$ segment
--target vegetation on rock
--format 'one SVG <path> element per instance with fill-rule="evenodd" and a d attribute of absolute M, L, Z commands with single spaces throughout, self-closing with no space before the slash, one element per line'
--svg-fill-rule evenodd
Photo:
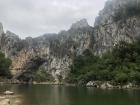
<path fill-rule="evenodd" d="M 48 82 L 53 81 L 53 77 L 48 73 L 47 72 L 45 69 L 41 68 L 35 73 L 34 79 L 35 81 L 40 82 Z"/>
<path fill-rule="evenodd" d="M 5 57 L 5 56 L 1 51 L 0 54 L 0 77 L 3 78 L 10 78 L 11 76 L 10 69 L 9 68 L 11 64 L 11 60 L 10 59 Z"/>
<path fill-rule="evenodd" d="M 140 44 L 140 40 L 137 41 L 133 43 L 129 43 L 122 41 L 113 48 L 112 51 L 109 51 L 102 55 L 102 57 L 95 56 L 88 50 L 85 51 L 84 54 L 77 57 L 75 57 L 73 67 L 72 65 L 72 70 L 67 80 L 68 82 L 73 83 L 84 84 L 88 82 L 89 81 L 98 81 L 96 80 L 103 81 L 111 81 L 118 84 L 122 84 L 122 85 L 128 82 L 134 83 L 135 84 L 139 84 L 140 82 Z"/>

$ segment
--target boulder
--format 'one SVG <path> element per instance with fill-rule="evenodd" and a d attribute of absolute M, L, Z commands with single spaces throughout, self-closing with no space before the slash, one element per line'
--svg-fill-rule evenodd
<path fill-rule="evenodd" d="M 10 91 L 5 91 L 4 94 L 7 95 L 13 95 L 15 93 Z"/>
<path fill-rule="evenodd" d="M 101 84 L 100 88 L 104 89 L 113 88 L 113 85 L 109 84 L 111 83 L 105 82 L 102 84 Z"/>
<path fill-rule="evenodd" d="M 129 83 L 121 87 L 124 89 L 128 89 L 133 87 L 133 84 L 131 83 Z"/>
<path fill-rule="evenodd" d="M 98 88 L 100 86 L 94 81 L 90 81 L 85 85 L 88 87 L 94 87 Z"/>

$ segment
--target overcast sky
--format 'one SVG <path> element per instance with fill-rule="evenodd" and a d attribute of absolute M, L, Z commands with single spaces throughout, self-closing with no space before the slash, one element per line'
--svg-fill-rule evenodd
<path fill-rule="evenodd" d="M 71 24 L 83 18 L 85 18 L 87 19 L 89 24 L 93 26 L 95 17 L 98 16 L 98 12 L 103 8 L 106 0 L 0 0 L 0 23 L 1 21 L 3 25 L 5 30 L 9 30 L 17 34 L 22 38 L 29 36 L 35 37 L 41 35 L 45 33 L 56 33 L 60 31 L 60 30 L 67 30 L 71 25 Z"/>

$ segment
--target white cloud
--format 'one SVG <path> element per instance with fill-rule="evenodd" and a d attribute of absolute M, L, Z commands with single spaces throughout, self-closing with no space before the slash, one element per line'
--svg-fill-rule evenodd
<path fill-rule="evenodd" d="M 104 4 L 106 0 L 0 0 L 0 22 L 2 22 L 4 26 L 5 29 L 10 30 L 17 34 L 18 34 L 23 38 L 29 36 L 35 37 L 41 35 L 45 33 L 51 33 L 58 32 L 63 29 L 68 29 L 72 23 L 83 18 L 87 18 L 88 21 L 91 26 L 92 24 L 93 26 L 95 17 L 98 15 L 99 10 L 101 10 L 104 6 Z"/>

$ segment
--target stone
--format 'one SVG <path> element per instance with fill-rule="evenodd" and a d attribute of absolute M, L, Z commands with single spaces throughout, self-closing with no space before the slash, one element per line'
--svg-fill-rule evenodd
<path fill-rule="evenodd" d="M 4 94 L 7 95 L 14 95 L 14 92 L 9 91 L 5 91 Z"/>
<path fill-rule="evenodd" d="M 133 84 L 131 83 L 129 83 L 121 87 L 124 89 L 128 89 L 133 87 Z"/>
<path fill-rule="evenodd" d="M 105 89 L 107 88 L 106 84 L 104 82 L 100 87 L 100 88 Z"/>
<path fill-rule="evenodd" d="M 98 88 L 99 86 L 97 82 L 93 81 L 89 81 L 86 85 L 88 87 L 94 87 Z"/>
<path fill-rule="evenodd" d="M 111 83 L 105 82 L 101 84 L 100 87 L 100 88 L 105 89 L 113 88 L 113 85 L 109 84 Z"/>
<path fill-rule="evenodd" d="M 0 105 L 10 105 L 10 100 L 9 99 L 5 99 L 0 101 Z"/>
<path fill-rule="evenodd" d="M 107 82 L 107 84 L 106 84 L 108 88 L 113 88 L 114 86 Z"/>
<path fill-rule="evenodd" d="M 95 84 L 91 81 L 90 81 L 85 85 L 88 86 L 93 86 Z"/>

